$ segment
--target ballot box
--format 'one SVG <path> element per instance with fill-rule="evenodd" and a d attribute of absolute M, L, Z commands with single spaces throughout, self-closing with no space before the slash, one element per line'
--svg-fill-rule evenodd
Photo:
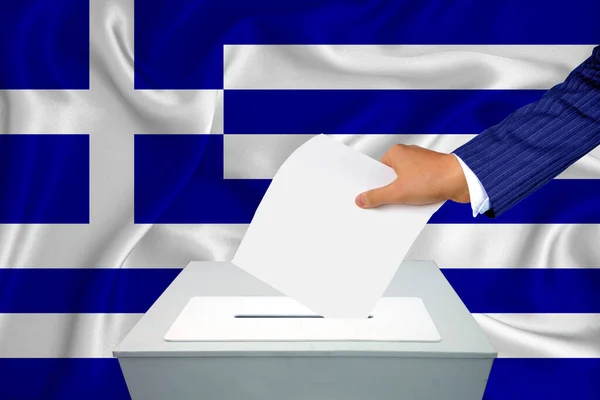
<path fill-rule="evenodd" d="M 416 399 L 473 400 L 482 398 L 496 352 L 481 329 L 433 261 L 404 261 L 386 291 L 368 318 L 352 320 L 323 318 L 228 262 L 192 262 L 186 267 L 114 350 L 133 399 L 280 400 L 381 400 Z"/>

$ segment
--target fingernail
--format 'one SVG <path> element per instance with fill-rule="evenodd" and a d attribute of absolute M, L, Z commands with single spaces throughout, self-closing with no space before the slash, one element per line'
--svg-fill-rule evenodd
<path fill-rule="evenodd" d="M 363 207 L 365 204 L 365 198 L 364 194 L 361 194 L 357 196 L 355 200 L 356 204 L 360 207 Z"/>

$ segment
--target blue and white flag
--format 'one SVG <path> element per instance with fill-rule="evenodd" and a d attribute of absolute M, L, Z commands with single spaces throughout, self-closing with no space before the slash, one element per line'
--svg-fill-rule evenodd
<path fill-rule="evenodd" d="M 0 399 L 125 399 L 130 398 L 113 349 L 190 260 L 230 260 L 275 172 L 291 152 L 315 134 L 324 133 L 377 159 L 394 143 L 416 144 L 448 153 L 560 82 L 600 44 L 599 0 L 470 1 L 198 0 L 27 0 L 0 2 Z M 600 399 L 600 151 L 598 147 L 547 185 L 497 219 L 471 215 L 470 205 L 448 202 L 434 215 L 411 249 L 408 259 L 434 259 L 500 354 L 492 369 L 484 399 Z"/>

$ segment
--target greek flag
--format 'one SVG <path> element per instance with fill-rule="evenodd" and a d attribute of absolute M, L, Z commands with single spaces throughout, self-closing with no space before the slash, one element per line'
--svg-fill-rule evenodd
<path fill-rule="evenodd" d="M 394 143 L 416 144 L 448 153 L 560 82 L 600 44 L 599 0 L 408 1 L 398 0 L 129 0 L 5 0 L 0 3 L 0 399 L 129 399 L 128 390 L 112 350 L 190 260 L 230 261 L 274 173 L 291 152 L 314 135 L 324 133 L 377 159 Z M 472 217 L 469 204 L 446 203 L 432 218 L 411 249 L 408 259 L 434 259 L 499 352 L 488 382 L 485 399 L 600 399 L 600 149 L 596 149 L 500 218 Z"/>

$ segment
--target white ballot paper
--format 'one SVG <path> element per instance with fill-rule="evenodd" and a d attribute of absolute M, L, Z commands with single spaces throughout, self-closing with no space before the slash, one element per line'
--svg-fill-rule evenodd
<path fill-rule="evenodd" d="M 367 318 L 386 289 L 411 246 L 434 212 L 438 210 L 442 203 L 424 206 L 387 205 L 374 209 L 362 209 L 355 205 L 355 197 L 364 191 L 389 184 L 397 177 L 394 170 L 380 162 L 325 135 L 318 135 L 299 147 L 280 167 L 261 202 L 232 261 L 237 266 L 325 318 Z"/>

